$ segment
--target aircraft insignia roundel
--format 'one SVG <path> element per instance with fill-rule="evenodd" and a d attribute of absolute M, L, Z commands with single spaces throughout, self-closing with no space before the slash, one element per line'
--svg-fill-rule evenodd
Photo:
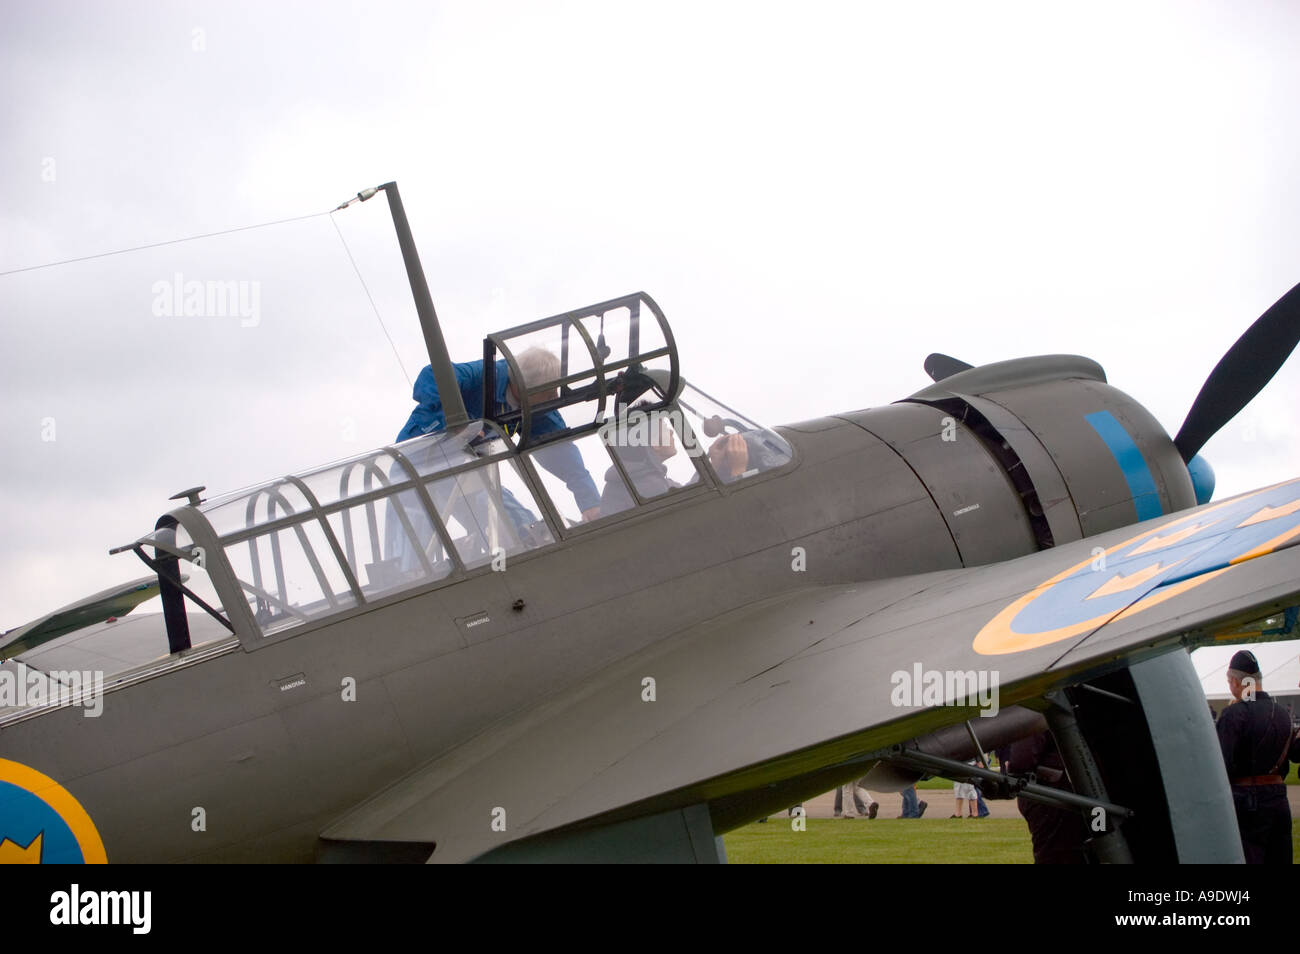
<path fill-rule="evenodd" d="M 105 848 L 95 825 L 80 803 L 65 789 L 51 778 L 20 763 L 0 758 L 0 863 L 107 863 Z"/>
<path fill-rule="evenodd" d="M 1294 480 L 1203 508 L 1187 516 L 1168 520 L 1101 551 L 1046 580 L 1009 605 L 981 629 L 972 643 L 976 653 L 998 655 L 1032 649 L 1088 634 L 1110 621 L 1139 613 L 1226 573 L 1235 565 L 1300 541 L 1300 480 Z"/>

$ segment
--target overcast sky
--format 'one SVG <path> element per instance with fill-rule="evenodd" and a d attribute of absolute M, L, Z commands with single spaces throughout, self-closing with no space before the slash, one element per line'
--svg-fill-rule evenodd
<path fill-rule="evenodd" d="M 762 424 L 778 424 L 890 402 L 927 384 L 921 361 L 934 349 L 976 364 L 1035 353 L 1087 354 L 1175 433 L 1208 372 L 1241 332 L 1300 277 L 1300 182 L 1295 104 L 1300 101 L 1300 7 L 1286 2 L 1020 4 L 460 3 L 439 4 L 9 2 L 0 6 L 0 222 L 0 271 L 331 209 L 363 187 L 398 180 L 454 358 L 478 357 L 485 333 L 635 290 L 647 290 L 667 312 L 688 378 Z M 0 496 L 0 629 L 145 571 L 132 556 L 106 553 L 150 529 L 172 493 L 198 483 L 217 493 L 391 442 L 410 411 L 409 386 L 327 217 L 0 277 Z M 1219 474 L 1220 497 L 1300 474 L 1300 360 L 1292 360 L 1254 404 L 1203 450 Z M 411 377 L 427 360 L 383 198 L 336 215 Z M 157 316 L 155 288 L 182 280 L 243 282 L 258 295 L 255 318 Z"/>

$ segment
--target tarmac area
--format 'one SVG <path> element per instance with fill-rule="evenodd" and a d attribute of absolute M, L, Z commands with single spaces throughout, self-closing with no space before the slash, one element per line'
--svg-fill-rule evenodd
<path fill-rule="evenodd" d="M 929 803 L 923 818 L 949 818 L 954 812 L 955 801 L 951 788 L 945 789 L 918 789 L 918 798 Z M 902 799 L 899 793 L 872 792 L 872 798 L 879 803 L 878 818 L 898 818 L 901 814 Z M 810 818 L 833 818 L 834 790 L 804 802 L 806 815 Z M 1015 800 L 986 800 L 992 818 L 1021 818 Z M 1287 790 L 1293 819 L 1300 819 L 1300 785 L 1288 785 Z M 848 818 L 858 818 L 850 798 Z M 967 808 L 963 804 L 963 816 Z"/>

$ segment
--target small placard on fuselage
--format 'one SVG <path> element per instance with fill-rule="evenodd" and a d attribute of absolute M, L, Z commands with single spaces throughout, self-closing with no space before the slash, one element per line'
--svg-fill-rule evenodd
<path fill-rule="evenodd" d="M 286 692 L 307 686 L 307 680 L 304 673 L 299 673 L 290 676 L 282 677 L 273 681 L 273 685 L 277 687 L 280 692 Z"/>
<path fill-rule="evenodd" d="M 487 611 L 482 611 L 463 617 L 456 618 L 455 622 L 467 639 L 472 638 L 472 634 L 478 629 L 481 633 L 481 628 L 491 623 L 492 618 Z"/>

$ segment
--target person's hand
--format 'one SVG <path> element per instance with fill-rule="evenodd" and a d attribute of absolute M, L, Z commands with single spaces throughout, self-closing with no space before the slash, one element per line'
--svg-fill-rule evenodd
<path fill-rule="evenodd" d="M 590 522 L 598 518 L 601 513 L 600 507 L 597 506 L 582 512 L 582 518 L 583 522 Z"/>
<path fill-rule="evenodd" d="M 711 445 L 708 452 L 710 461 L 715 470 L 724 481 L 736 480 L 748 467 L 748 445 L 739 433 L 720 437 Z"/>

